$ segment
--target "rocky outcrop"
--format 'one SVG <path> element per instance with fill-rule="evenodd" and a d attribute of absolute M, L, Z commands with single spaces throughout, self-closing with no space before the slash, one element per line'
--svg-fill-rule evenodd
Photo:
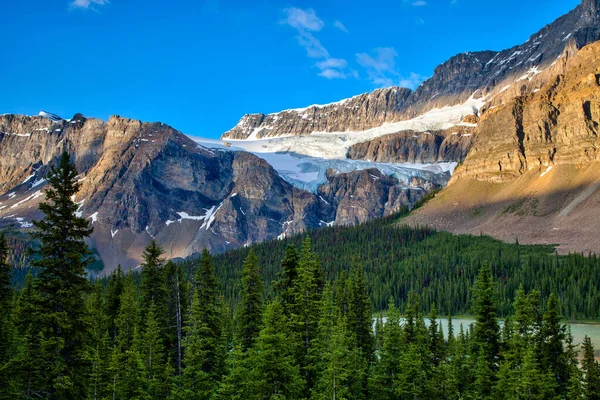
<path fill-rule="evenodd" d="M 436 68 L 432 77 L 424 82 L 414 91 L 398 87 L 383 89 L 327 105 L 317 105 L 295 110 L 288 110 L 273 114 L 252 114 L 244 116 L 234 128 L 223 134 L 223 139 L 254 139 L 287 135 L 303 135 L 319 132 L 345 132 L 362 131 L 388 123 L 411 119 L 429 110 L 450 105 L 461 104 L 471 97 L 491 99 L 492 95 L 500 100 L 530 91 L 544 84 L 561 66 L 556 59 L 571 54 L 586 45 L 600 39 L 600 0 L 585 0 L 572 11 L 543 28 L 523 44 L 500 52 L 486 51 L 463 53 L 453 57 Z"/>
<path fill-rule="evenodd" d="M 427 225 L 457 233 L 487 234 L 509 241 L 517 239 L 522 243 L 559 244 L 559 252 L 600 252 L 600 161 L 597 149 L 600 145 L 600 41 L 587 46 L 565 60 L 564 73 L 557 75 L 537 92 L 517 97 L 483 114 L 477 128 L 477 135 L 470 151 L 463 164 L 456 169 L 449 185 L 440 194 L 407 219 L 408 224 Z"/>
<path fill-rule="evenodd" d="M 360 172 L 337 174 L 331 171 L 326 183 L 317 189 L 321 195 L 297 188 L 287 182 L 263 159 L 247 152 L 210 149 L 201 146 L 170 126 L 160 123 L 149 123 L 113 116 L 107 122 L 77 115 L 68 121 L 55 121 L 42 117 L 0 115 L 0 166 L 5 173 L 0 178 L 0 229 L 9 225 L 25 230 L 32 228 L 31 220 L 42 218 L 36 207 L 43 200 L 46 187 L 45 176 L 64 149 L 71 154 L 80 173 L 81 189 L 74 200 L 80 205 L 78 213 L 92 222 L 94 229 L 90 243 L 109 270 L 120 264 L 127 268 L 138 266 L 144 246 L 154 239 L 165 249 L 168 257 L 187 257 L 206 248 L 215 252 L 296 233 L 333 223 L 350 224 L 391 213 L 403 206 L 410 206 L 419 196 L 435 186 L 426 179 L 414 179 L 415 187 L 405 192 L 406 183 L 370 170 L 381 182 L 368 187 L 355 177 L 368 176 Z M 367 212 L 351 213 L 359 198 Z"/>
<path fill-rule="evenodd" d="M 453 180 L 468 178 L 498 182 L 510 181 L 531 170 L 543 172 L 548 168 L 561 164 L 586 165 L 598 159 L 600 111 L 600 41 L 583 48 L 574 56 L 566 60 L 566 73 L 557 76 L 535 93 L 516 97 L 503 106 L 488 111 L 482 118 L 477 129 L 477 139 L 463 165 L 456 170 Z"/>
<path fill-rule="evenodd" d="M 335 218 L 326 222 L 342 225 L 349 225 L 364 222 L 377 217 L 390 215 L 404 207 L 410 207 L 428 193 L 438 188 L 435 184 L 417 178 L 413 178 L 408 187 L 399 184 L 398 179 L 382 174 L 378 169 L 368 169 L 347 173 L 338 173 L 330 169 L 327 175 L 328 184 L 319 187 L 318 193 L 322 200 L 335 209 Z"/>
<path fill-rule="evenodd" d="M 350 159 L 358 159 L 389 163 L 425 163 L 448 162 L 462 162 L 469 152 L 473 139 L 474 128 L 461 126 L 447 130 L 428 132 L 405 131 L 391 135 L 387 135 L 351 146 L 346 156 Z"/>

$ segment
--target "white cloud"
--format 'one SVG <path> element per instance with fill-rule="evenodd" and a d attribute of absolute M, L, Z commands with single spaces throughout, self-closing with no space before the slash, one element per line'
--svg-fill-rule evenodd
<path fill-rule="evenodd" d="M 416 17 L 415 20 L 415 24 L 418 25 L 424 25 L 425 23 L 424 19 L 420 18 L 421 17 Z"/>
<path fill-rule="evenodd" d="M 326 58 L 330 56 L 327 50 L 315 36 L 308 32 L 299 32 L 299 35 L 295 38 L 297 38 L 299 44 L 306 50 L 308 57 L 313 58 Z"/>
<path fill-rule="evenodd" d="M 70 5 L 71 8 L 88 9 L 90 9 L 96 11 L 96 6 L 100 6 L 105 5 L 111 3 L 107 0 L 74 0 Z"/>
<path fill-rule="evenodd" d="M 412 89 L 414 89 L 426 78 L 416 73 L 411 73 L 408 77 L 404 77 L 396 71 L 396 57 L 399 55 L 393 47 L 374 48 L 374 56 L 367 53 L 360 53 L 356 55 L 357 62 L 366 69 L 368 78 L 378 87 L 388 87 L 397 85 Z"/>
<path fill-rule="evenodd" d="M 329 58 L 322 61 L 316 63 L 316 67 L 322 71 L 317 75 L 324 77 L 328 79 L 337 79 L 358 78 L 358 74 L 357 71 L 348 68 L 348 64 L 345 59 Z"/>
<path fill-rule="evenodd" d="M 427 2 L 422 0 L 417 0 L 419 1 L 413 1 L 412 4 L 414 6 L 420 7 L 421 6 L 426 6 L 427 4 Z"/>
<path fill-rule="evenodd" d="M 290 7 L 283 10 L 287 17 L 280 21 L 280 23 L 289 25 L 300 31 L 307 31 L 318 32 L 324 27 L 324 23 L 321 19 L 317 17 L 316 12 L 312 9 L 305 10 L 293 7 Z"/>
<path fill-rule="evenodd" d="M 357 72 L 349 68 L 346 60 L 331 57 L 327 49 L 321 43 L 315 34 L 323 29 L 325 23 L 318 17 L 313 9 L 307 9 L 305 10 L 293 7 L 289 7 L 284 9 L 285 18 L 280 21 L 281 24 L 288 25 L 294 28 L 297 32 L 296 38 L 301 47 L 305 48 L 308 58 L 321 59 L 315 65 L 320 71 L 317 75 L 330 79 L 344 79 L 358 76 Z M 341 22 L 337 21 L 333 24 L 340 29 L 346 30 Z"/>
<path fill-rule="evenodd" d="M 340 30 L 346 33 L 349 33 L 348 29 L 347 29 L 343 23 L 339 21 L 335 21 L 333 25 Z"/>

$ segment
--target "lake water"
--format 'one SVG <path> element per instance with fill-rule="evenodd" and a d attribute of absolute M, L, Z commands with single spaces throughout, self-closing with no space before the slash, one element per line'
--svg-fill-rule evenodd
<path fill-rule="evenodd" d="M 574 339 L 574 343 L 581 345 L 586 335 L 589 336 L 594 345 L 596 357 L 600 359 L 600 324 L 581 324 L 571 323 L 570 325 L 572 334 Z M 457 335 L 460 329 L 460 325 L 462 324 L 465 331 L 467 331 L 470 324 L 474 324 L 475 320 L 467 318 L 453 318 L 452 323 L 455 336 Z M 437 323 L 441 323 L 446 339 L 448 334 L 448 319 L 439 319 Z M 425 320 L 426 324 L 430 324 L 427 318 Z M 500 326 L 502 326 L 502 320 L 499 320 Z"/>

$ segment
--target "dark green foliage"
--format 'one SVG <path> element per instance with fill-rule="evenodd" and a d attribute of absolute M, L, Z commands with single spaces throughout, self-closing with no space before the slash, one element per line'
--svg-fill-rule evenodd
<path fill-rule="evenodd" d="M 324 278 L 331 281 L 339 281 L 343 272 L 347 273 L 352 265 L 363 265 L 367 292 L 376 311 L 385 310 L 390 295 L 401 310 L 405 308 L 408 294 L 412 289 L 420 293 L 423 310 L 430 311 L 432 304 L 442 314 L 464 315 L 470 313 L 471 287 L 484 261 L 490 266 L 497 286 L 497 301 L 498 315 L 504 317 L 511 313 L 514 297 L 519 286 L 523 284 L 526 291 L 537 289 L 544 300 L 553 292 L 561 302 L 559 313 L 568 319 L 600 319 L 600 288 L 593 282 L 600 282 L 600 258 L 594 255 L 587 257 L 580 254 L 561 256 L 554 254 L 554 246 L 508 244 L 485 236 L 456 235 L 427 228 L 413 228 L 397 224 L 398 216 L 374 220 L 357 226 L 332 227 L 308 232 L 312 247 L 321 262 Z M 305 235 L 298 235 L 282 240 L 274 240 L 214 256 L 215 264 L 228 267 L 217 269 L 217 276 L 223 287 L 224 296 L 233 306 L 239 302 L 239 288 L 242 264 L 251 249 L 260 260 L 265 287 L 265 296 L 271 297 L 275 292 L 272 282 L 276 281 L 289 245 L 301 248 Z"/>
<path fill-rule="evenodd" d="M 11 313 L 13 297 L 13 293 L 11 283 L 11 273 L 12 268 L 8 261 L 8 255 L 9 251 L 8 242 L 4 234 L 0 234 L 0 386 L 9 386 L 9 365 L 11 357 L 11 353 L 13 336 L 13 327 Z"/>
<path fill-rule="evenodd" d="M 301 250 L 280 241 L 272 248 L 281 266 L 262 276 L 262 262 L 251 249 L 246 255 L 240 284 L 225 283 L 225 293 L 218 277 L 232 270 L 230 254 L 213 258 L 205 251 L 199 260 L 178 265 L 161 261 L 162 249 L 152 242 L 145 251 L 142 273 L 123 274 L 120 268 L 92 286 L 78 287 L 79 280 L 59 270 L 74 286 L 54 283 L 68 299 L 74 319 L 66 319 L 51 306 L 58 296 L 48 292 L 48 271 L 41 269 L 39 279 L 27 274 L 24 287 L 14 297 L 7 285 L 11 270 L 0 264 L 0 298 L 8 311 L 0 322 L 8 324 L 5 364 L 0 366 L 0 398 L 163 399 L 249 400 L 318 399 L 374 400 L 411 399 L 597 399 L 600 388 L 600 369 L 589 337 L 584 342 L 581 369 L 570 331 L 559 316 L 570 307 L 548 288 L 580 287 L 580 282 L 567 282 L 578 268 L 594 270 L 596 258 L 545 256 L 543 248 L 507 245 L 485 255 L 460 238 L 421 229 L 396 228 L 387 224 L 373 225 L 390 235 L 398 231 L 397 243 L 379 254 L 374 245 L 385 243 L 386 237 L 375 238 L 372 245 L 358 241 L 364 233 L 352 228 L 330 229 L 328 234 L 344 232 L 345 243 L 330 246 L 327 254 L 317 252 L 324 246 L 305 237 Z M 469 303 L 477 323 L 466 328 L 449 329 L 447 340 L 438 321 L 437 310 L 465 309 Z M 390 281 L 388 307 L 375 320 L 372 303 L 385 293 L 377 285 Z M 551 259 L 553 268 L 570 273 L 549 272 L 550 280 L 536 274 L 526 258 L 542 263 Z M 64 333 L 72 333 L 70 323 L 80 327 L 86 336 L 68 348 Z M 81 251 L 78 265 L 74 255 L 64 263 L 44 261 L 46 267 L 84 265 L 88 253 Z M 529 280 L 522 287 L 514 286 L 513 274 L 542 280 L 538 288 Z M 389 260 L 389 254 L 405 255 L 385 269 L 376 266 Z M 484 248 L 499 245 L 487 238 L 470 238 Z M 9 250 L 0 237 L 0 263 Z M 238 306 L 233 319 L 227 305 L 228 301 Z M 438 273 L 424 265 L 439 260 Z M 500 334 L 498 314 L 507 315 Z M 584 302 L 593 306 L 595 294 L 591 293 Z M 273 286 L 263 284 L 276 275 L 278 279 Z M 440 250 L 449 260 L 434 256 Z M 342 261 L 333 260 L 330 253 L 337 254 Z M 423 316 L 423 309 L 429 309 L 428 319 Z M 62 328 L 57 332 L 48 321 Z M 375 262 L 363 254 L 375 255 Z M 263 308 L 264 295 L 270 299 Z M 232 297 L 232 287 L 240 292 Z M 254 249 L 269 248 L 266 243 Z"/>
<path fill-rule="evenodd" d="M 41 243 L 35 251 L 36 257 L 32 264 L 39 271 L 34 286 L 36 294 L 36 302 L 33 312 L 36 332 L 32 336 L 30 345 L 36 348 L 38 366 L 44 370 L 44 375 L 32 390 L 38 395 L 64 399 L 84 397 L 84 376 L 81 372 L 88 366 L 84 350 L 88 339 L 89 325 L 83 295 L 89 291 L 90 285 L 85 272 L 86 266 L 92 261 L 89 250 L 83 239 L 92 233 L 88 220 L 75 216 L 78 205 L 73 201 L 80 186 L 77 182 L 77 171 L 68 154 L 63 152 L 57 167 L 52 167 L 47 179 L 51 187 L 46 190 L 46 201 L 39 206 L 44 215 L 44 220 L 33 222 L 36 229 L 31 235 Z"/>
<path fill-rule="evenodd" d="M 237 313 L 237 337 L 243 351 L 249 349 L 253 344 L 260 331 L 263 306 L 263 282 L 260 268 L 258 264 L 258 259 L 252 250 L 244 262 L 242 274 L 242 279 L 240 295 L 240 302 Z"/>
<path fill-rule="evenodd" d="M 581 363 L 584 377 L 583 382 L 583 394 L 587 400 L 596 400 L 600 399 L 600 366 L 594 357 L 594 348 L 589 337 L 585 335 L 583 346 L 583 358 Z"/>
<path fill-rule="evenodd" d="M 266 306 L 263 319 L 263 327 L 256 341 L 256 350 L 251 353 L 250 364 L 253 370 L 252 374 L 252 387 L 253 397 L 260 399 L 301 399 L 304 388 L 304 381 L 301 377 L 300 370 L 293 353 L 293 336 L 283 312 L 283 306 L 276 300 Z"/>

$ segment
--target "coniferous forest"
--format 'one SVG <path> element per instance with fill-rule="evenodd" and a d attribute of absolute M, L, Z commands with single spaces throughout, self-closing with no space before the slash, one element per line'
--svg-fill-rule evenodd
<path fill-rule="evenodd" d="M 70 199 L 78 191 L 77 172 L 65 153 L 47 178 L 51 186 L 40 208 L 45 218 L 35 223 L 32 274 L 27 274 L 19 290 L 11 284 L 10 246 L 4 235 L 0 235 L 0 399 L 404 399 L 600 399 L 600 370 L 590 338 L 586 338 L 580 351 L 561 315 L 594 317 L 598 311 L 597 292 L 578 292 L 597 284 L 598 262 L 595 257 L 552 255 L 547 248 L 501 244 L 486 238 L 449 236 L 428 229 L 397 228 L 395 220 L 380 220 L 359 228 L 336 228 L 212 257 L 206 250 L 198 260 L 178 264 L 164 261 L 162 249 L 153 241 L 144 251 L 140 273 L 124 272 L 118 267 L 107 279 L 88 281 L 85 270 L 94 260 L 84 240 L 92 232 L 87 220 L 76 216 L 77 205 Z M 470 312 L 476 323 L 443 332 L 437 313 Z M 242 257 L 241 272 L 234 265 Z M 502 325 L 497 318 L 506 316 Z"/>

